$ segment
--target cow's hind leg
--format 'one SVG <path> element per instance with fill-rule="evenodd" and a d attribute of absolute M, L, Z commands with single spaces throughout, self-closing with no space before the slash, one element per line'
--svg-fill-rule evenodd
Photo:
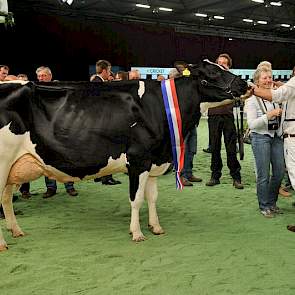
<path fill-rule="evenodd" d="M 2 197 L 2 204 L 5 216 L 7 229 L 11 231 L 13 237 L 17 237 L 24 236 L 24 234 L 18 224 L 14 213 L 12 201 L 13 189 L 13 185 L 6 185 Z"/>
<path fill-rule="evenodd" d="M 145 237 L 141 231 L 139 217 L 139 211 L 141 207 L 144 200 L 144 190 L 148 176 L 148 172 L 141 173 L 139 177 L 137 176 L 132 174 L 132 172 L 130 176 L 130 171 L 129 169 L 130 187 L 130 196 L 131 210 L 131 214 L 130 231 L 133 237 L 132 236 L 133 241 L 139 242 L 145 240 Z"/>
<path fill-rule="evenodd" d="M 0 252 L 3 251 L 7 250 L 8 248 L 7 244 L 3 236 L 2 230 L 0 225 Z M 5 187 L 6 179 L 6 178 L 2 176 L 4 175 L 0 175 L 1 176 L 3 177 L 1 178 L 0 179 L 0 204 L 2 203 L 2 199 L 3 193 Z M 0 168 L 2 168 L 1 166 L 0 164 Z"/>
<path fill-rule="evenodd" d="M 157 212 L 156 205 L 158 194 L 157 181 L 157 177 L 148 177 L 148 179 L 145 188 L 145 195 L 148 202 L 149 214 L 149 225 L 148 225 L 151 232 L 157 235 L 164 234 L 164 231 L 161 226 L 160 226 Z"/>

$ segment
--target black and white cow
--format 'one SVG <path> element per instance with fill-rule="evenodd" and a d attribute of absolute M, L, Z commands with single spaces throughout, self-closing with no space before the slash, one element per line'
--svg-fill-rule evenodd
<path fill-rule="evenodd" d="M 25 85 L 14 83 L 0 84 L 0 194 L 8 228 L 14 237 L 22 236 L 23 232 L 18 225 L 14 214 L 11 200 L 13 185 L 30 181 L 44 175 L 62 182 L 77 181 L 98 177 L 119 172 L 128 172 L 130 181 L 130 201 L 132 210 L 130 228 L 134 241 L 140 241 L 144 239 L 139 222 L 139 211 L 145 196 L 148 202 L 149 212 L 149 227 L 154 234 L 160 234 L 164 232 L 159 223 L 156 207 L 157 193 L 157 176 L 162 175 L 172 161 L 171 145 L 168 125 L 159 81 L 129 81 L 107 83 L 75 82 L 29 83 Z M 191 76 L 176 79 L 175 83 L 183 125 L 182 132 L 184 136 L 199 120 L 200 101 L 220 101 L 240 96 L 246 92 L 247 84 L 238 77 L 210 62 L 204 61 L 190 68 Z M 8 248 L 0 230 L 0 251 Z"/>

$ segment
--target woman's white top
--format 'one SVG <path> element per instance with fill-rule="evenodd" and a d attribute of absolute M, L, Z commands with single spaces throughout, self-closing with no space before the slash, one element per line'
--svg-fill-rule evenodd
<path fill-rule="evenodd" d="M 262 99 L 253 95 L 246 101 L 247 117 L 247 121 L 249 129 L 250 127 L 251 132 L 254 132 L 260 134 L 268 135 L 272 137 L 276 134 L 281 135 L 280 129 L 275 131 L 271 130 L 268 130 L 268 121 L 266 113 L 269 111 L 273 110 L 275 108 L 279 108 L 279 105 L 276 103 L 270 102 L 266 100 L 262 100 Z M 257 100 L 256 99 L 260 99 L 261 103 L 261 107 Z"/>

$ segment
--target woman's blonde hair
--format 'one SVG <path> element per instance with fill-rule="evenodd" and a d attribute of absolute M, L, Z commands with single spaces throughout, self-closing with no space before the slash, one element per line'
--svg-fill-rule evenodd
<path fill-rule="evenodd" d="M 272 75 L 272 71 L 271 68 L 270 68 L 267 66 L 259 66 L 261 67 L 257 67 L 257 68 L 253 75 L 253 80 L 254 84 L 258 84 L 257 83 L 261 75 L 261 73 L 268 72 L 270 72 Z"/>
<path fill-rule="evenodd" d="M 272 64 L 270 62 L 266 61 L 264 61 L 260 62 L 257 66 L 257 69 L 263 67 L 265 67 L 268 68 L 271 72 L 272 68 Z"/>

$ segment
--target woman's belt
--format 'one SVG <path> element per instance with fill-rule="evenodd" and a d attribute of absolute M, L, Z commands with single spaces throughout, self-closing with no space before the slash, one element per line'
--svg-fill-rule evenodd
<path fill-rule="evenodd" d="M 283 134 L 283 138 L 294 137 L 295 137 L 295 134 Z"/>

